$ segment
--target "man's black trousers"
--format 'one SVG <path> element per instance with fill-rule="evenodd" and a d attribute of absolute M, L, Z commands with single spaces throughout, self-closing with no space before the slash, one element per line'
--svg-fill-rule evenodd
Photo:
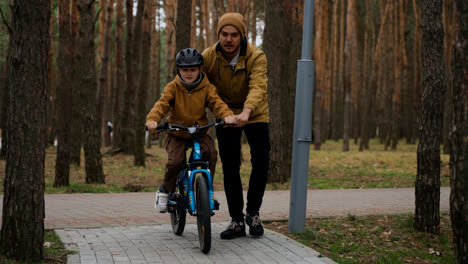
<path fill-rule="evenodd" d="M 240 158 L 242 129 L 245 132 L 250 148 L 252 168 L 247 196 L 247 203 L 246 212 L 250 214 L 258 213 L 260 209 L 265 191 L 268 174 L 270 146 L 269 129 L 268 123 L 253 123 L 245 125 L 241 128 L 227 127 L 217 127 L 216 129 L 220 154 L 224 176 L 224 187 L 230 215 L 234 220 L 242 220 L 244 216 L 243 211 L 243 193 L 240 172 L 240 168 L 241 162 Z"/>

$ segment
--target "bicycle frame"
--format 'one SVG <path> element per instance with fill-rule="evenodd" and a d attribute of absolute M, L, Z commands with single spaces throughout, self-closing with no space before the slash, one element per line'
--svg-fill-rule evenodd
<path fill-rule="evenodd" d="M 209 195 L 210 201 L 210 208 L 211 214 L 214 209 L 213 184 L 211 174 L 209 169 L 204 167 L 208 167 L 208 162 L 202 162 L 201 151 L 200 145 L 198 141 L 194 141 L 192 149 L 187 167 L 184 172 L 184 176 L 182 179 L 178 179 L 177 185 L 183 184 L 184 188 L 185 195 L 185 208 L 188 204 L 188 210 L 190 215 L 195 216 L 197 215 L 195 202 L 194 195 L 194 186 L 197 174 L 200 174 L 199 177 L 206 177 L 208 184 Z M 201 169 L 197 168 L 201 166 Z"/>

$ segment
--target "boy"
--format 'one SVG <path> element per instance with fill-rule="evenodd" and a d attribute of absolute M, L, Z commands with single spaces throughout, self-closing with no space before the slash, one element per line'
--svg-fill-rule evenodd
<path fill-rule="evenodd" d="M 200 70 L 203 63 L 203 59 L 201 53 L 195 49 L 188 48 L 180 51 L 176 57 L 176 65 L 178 69 L 178 74 L 173 81 L 167 84 L 160 98 L 155 104 L 147 117 L 146 124 L 150 132 L 155 132 L 158 124 L 166 114 L 170 111 L 168 121 L 180 124 L 184 126 L 192 126 L 197 124 L 201 126 L 205 125 L 209 122 L 206 116 L 205 107 L 209 107 L 216 117 L 224 119 L 226 123 L 235 123 L 236 119 L 229 108 L 216 93 L 216 88 L 210 83 L 206 77 Z M 155 208 L 161 212 L 167 212 L 168 193 L 174 192 L 177 178 L 177 173 L 183 168 L 185 157 L 185 151 L 186 145 L 191 143 L 191 137 L 187 133 L 180 131 L 168 132 L 166 148 L 168 155 L 168 159 L 163 182 L 156 194 Z M 209 160 L 211 174 L 214 179 L 215 166 L 217 159 L 217 154 L 212 138 L 205 133 L 199 134 L 199 140 L 203 157 Z"/>

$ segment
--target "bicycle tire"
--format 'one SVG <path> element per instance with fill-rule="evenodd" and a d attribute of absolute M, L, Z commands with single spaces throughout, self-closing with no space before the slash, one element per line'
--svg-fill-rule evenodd
<path fill-rule="evenodd" d="M 209 195 L 208 188 L 208 184 L 205 177 L 199 176 L 196 181 L 196 204 L 197 218 L 198 234 L 200 246 L 201 251 L 206 254 L 210 251 L 211 247 L 211 217 Z"/>
<path fill-rule="evenodd" d="M 170 213 L 171 217 L 171 223 L 174 234 L 181 236 L 183 232 L 185 227 L 186 219 L 186 214 L 187 210 L 185 208 L 185 203 L 184 188 L 183 184 L 179 184 L 176 188 L 176 190 L 172 197 L 176 197 L 176 199 L 174 199 L 177 203 L 177 205 L 176 210 L 174 210 Z"/>

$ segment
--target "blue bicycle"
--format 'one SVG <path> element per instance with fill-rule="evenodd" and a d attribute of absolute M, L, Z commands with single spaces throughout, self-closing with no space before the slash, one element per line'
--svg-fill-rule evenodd
<path fill-rule="evenodd" d="M 206 254 L 211 250 L 211 216 L 215 214 L 213 211 L 219 209 L 219 204 L 213 199 L 213 184 L 211 174 L 209 168 L 209 162 L 202 159 L 200 144 L 197 139 L 197 133 L 212 126 L 226 125 L 226 122 L 215 122 L 202 126 L 187 127 L 167 122 L 157 126 L 157 132 L 170 131 L 185 131 L 191 135 L 193 139 L 193 143 L 190 147 L 192 148 L 189 159 L 184 168 L 178 175 L 175 192 L 169 195 L 168 210 L 171 216 L 171 223 L 173 231 L 177 236 L 183 233 L 186 221 L 186 212 L 188 211 L 190 215 L 197 217 L 198 234 L 200 247 L 201 251 Z"/>

